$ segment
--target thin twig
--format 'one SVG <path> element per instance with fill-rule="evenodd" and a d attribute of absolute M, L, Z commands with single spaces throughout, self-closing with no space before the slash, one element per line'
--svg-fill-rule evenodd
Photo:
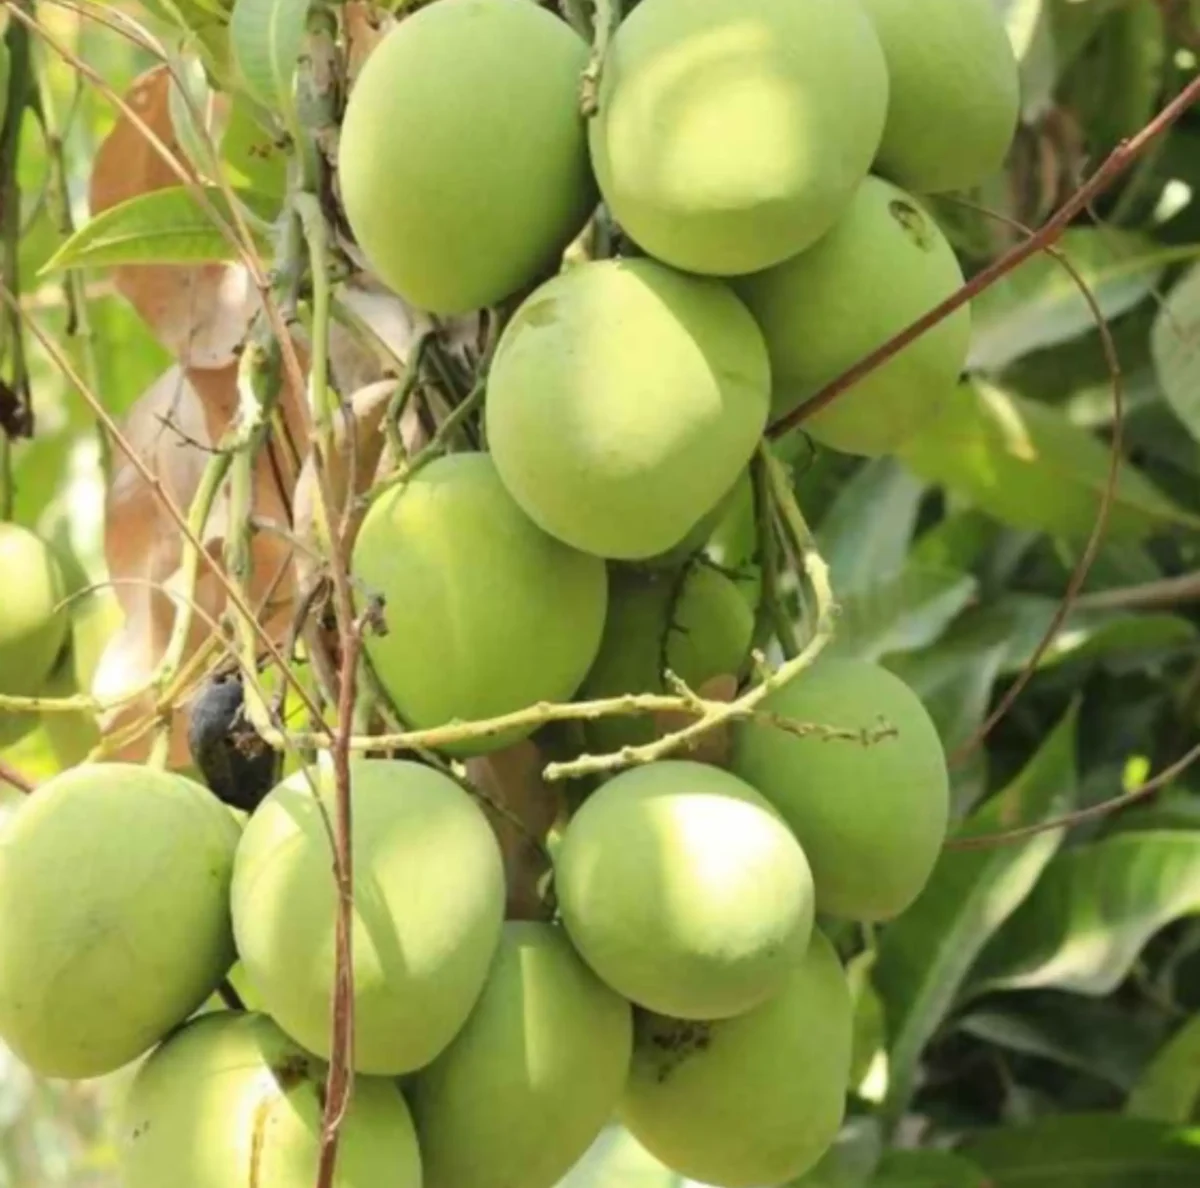
<path fill-rule="evenodd" d="M 1091 532 L 1049 625 L 1023 668 L 985 720 L 949 757 L 951 765 L 961 763 L 979 747 L 995 727 L 1007 714 L 1035 674 L 1043 657 L 1049 650 L 1071 612 L 1091 570 L 1107 530 L 1123 460 L 1124 422 L 1124 387 L 1119 355 L 1106 319 L 1087 281 L 1066 255 L 1056 247 L 1046 244 L 1041 249 L 1064 269 L 1078 288 L 1096 323 L 1111 382 L 1113 421 L 1108 470 Z M 1033 238 L 1036 233 L 1005 216 L 987 212 L 998 220 Z"/>
<path fill-rule="evenodd" d="M 1118 145 L 1099 167 L 1039 230 L 975 275 L 954 294 L 868 355 L 801 405 L 776 421 L 768 429 L 769 437 L 777 439 L 823 409 L 914 341 L 1034 255 L 1052 245 L 1061 237 L 1076 216 L 1082 212 L 1128 168 L 1148 146 L 1175 124 L 1200 97 L 1200 77 L 1197 77 L 1137 134 Z"/>
<path fill-rule="evenodd" d="M 1120 587 L 1079 596 L 1076 602 L 1077 609 L 1100 610 L 1142 610 L 1164 608 L 1200 601 L 1200 571 L 1126 587 Z"/>
<path fill-rule="evenodd" d="M 0 759 L 0 781 L 9 785 L 26 795 L 34 792 L 36 785 L 31 779 L 20 772 L 5 760 Z"/>
<path fill-rule="evenodd" d="M 1200 743 L 1152 778 L 1132 790 L 1097 804 L 1031 825 L 993 833 L 954 838 L 946 843 L 946 849 L 965 850 L 990 848 L 1027 839 L 1045 832 L 1072 827 L 1091 820 L 1102 818 L 1144 800 L 1170 784 L 1200 759 Z"/>

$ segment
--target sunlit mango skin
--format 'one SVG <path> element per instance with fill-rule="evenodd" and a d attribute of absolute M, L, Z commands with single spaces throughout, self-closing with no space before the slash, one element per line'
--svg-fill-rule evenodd
<path fill-rule="evenodd" d="M 669 760 L 631 769 L 609 780 L 586 800 L 569 824 L 555 854 L 555 886 L 563 921 L 576 948 L 601 978 L 635 1004 L 657 1012 L 690 1019 L 721 1019 L 750 1009 L 777 993 L 804 955 L 813 921 L 811 878 L 803 852 L 780 819 L 753 789 L 719 768 L 685 760 Z"/>
<path fill-rule="evenodd" d="M 688 276 L 648 259 L 613 259 L 579 265 L 540 287 L 521 305 L 501 336 L 489 375 L 486 409 L 488 445 L 502 480 L 516 501 L 545 531 L 580 550 L 610 559 L 639 560 L 655 557 L 679 544 L 731 489 L 748 464 L 766 423 L 770 388 L 769 360 L 761 333 L 739 298 L 722 282 Z"/>
<path fill-rule="evenodd" d="M 887 118 L 875 169 L 919 194 L 966 189 L 981 183 L 1001 169 L 1017 129 L 1020 103 L 1019 68 L 998 6 L 991 0 L 863 0 L 883 49 L 891 82 Z"/>
<path fill-rule="evenodd" d="M 814 932 L 806 955 L 777 994 L 761 1006 L 735 1018 L 713 1022 L 689 1022 L 648 1015 L 640 1017 L 631 1075 L 620 1108 L 621 1121 L 650 1153 L 678 1173 L 703 1183 L 738 1188 L 787 1183 L 809 1169 L 832 1144 L 843 1121 L 851 1060 L 853 1002 L 835 950 L 822 933 Z"/>
<path fill-rule="evenodd" d="M 763 331 L 771 357 L 773 387 L 772 419 L 788 414 L 955 293 L 965 280 L 950 243 L 920 201 L 887 181 L 869 176 L 858 188 L 846 212 L 830 232 L 810 250 L 774 268 L 736 281 L 737 289 Z M 969 308 L 964 305 L 802 422 L 804 431 L 820 443 L 848 453 L 875 456 L 893 452 L 934 420 L 946 401 L 953 399 L 967 359 L 971 324 Z"/>
<path fill-rule="evenodd" d="M 205 1002 L 235 960 L 227 901 L 239 826 L 209 790 L 181 776 L 139 766 L 112 763 L 81 765 L 53 777 L 20 805 L 0 836 L 0 1036 L 33 1070 L 48 1077 L 87 1078 L 113 1072 L 140 1056 Z"/>
<path fill-rule="evenodd" d="M 500 933 L 505 895 L 502 858 L 493 831 L 475 801 L 448 776 L 431 767 L 408 761 L 358 758 L 351 766 L 355 892 L 354 909 L 355 1069 L 366 1074 L 397 1075 L 428 1065 L 455 1037 L 482 990 Z M 337 812 L 332 772 L 325 770 L 291 775 L 267 796 L 248 822 L 236 857 L 232 894 L 234 932 L 245 977 L 264 1007 L 293 1040 L 320 1057 L 329 1058 L 331 1037 L 330 1021 L 336 966 L 337 891 L 331 874 L 328 832 L 308 777 L 313 779 L 328 815 Z"/>
<path fill-rule="evenodd" d="M 574 951 L 561 927 L 535 922 L 507 922 L 484 992 L 460 1034 L 435 1062 L 413 1078 L 408 1090 L 422 1148 L 425 1188 L 553 1188 L 584 1153 L 613 1115 L 629 1070 L 633 1031 L 631 1006 L 596 977 Z"/>
<path fill-rule="evenodd" d="M 403 19 L 373 50 L 351 90 L 339 141 L 338 177 L 346 213 L 359 245 L 379 278 L 412 304 L 437 314 L 458 314 L 495 303 L 554 270 L 558 256 L 583 226 L 596 201 L 577 89 L 589 52 L 583 40 L 550 10 L 526 0 L 440 0 Z"/>
<path fill-rule="evenodd" d="M 216 1010 L 193 1020 L 158 1047 L 138 1070 L 119 1109 L 116 1137 L 124 1188 L 231 1188 L 311 1188 L 317 1179 L 327 1067 L 295 1044 L 265 1015 Z M 337 1188 L 421 1188 L 420 1158 L 410 1113 L 394 1081 L 358 1076 L 341 1128 L 334 1184 Z"/>
<path fill-rule="evenodd" d="M 604 199 L 618 223 L 649 254 L 682 270 L 725 277 L 767 268 L 811 246 L 834 224 L 873 160 L 884 128 L 888 88 L 883 52 L 859 0 L 810 0 L 789 4 L 768 0 L 643 0 L 621 23 L 606 58 L 597 114 L 588 126 L 592 160 Z"/>
<path fill-rule="evenodd" d="M 408 483 L 375 499 L 360 529 L 350 567 L 361 598 L 381 597 L 386 633 L 368 632 L 364 647 L 377 677 L 406 722 L 415 728 L 432 728 L 457 720 L 479 720 L 519 711 L 539 702 L 569 700 L 585 676 L 599 647 L 607 603 L 607 573 L 602 561 L 568 546 L 539 528 L 507 493 L 489 454 L 463 452 L 427 464 Z M 477 754 L 507 746 L 531 730 L 533 725 L 444 746 L 452 755 Z"/>
<path fill-rule="evenodd" d="M 858 660 L 826 658 L 763 701 L 762 708 L 786 719 L 858 732 L 867 741 L 822 739 L 817 733 L 802 737 L 762 722 L 739 723 L 735 728 L 732 770 L 762 793 L 789 823 L 812 865 L 818 911 L 853 920 L 882 920 L 894 917 L 910 905 L 928 881 L 945 839 L 949 813 L 949 780 L 943 747 L 935 726 L 918 697 L 899 678 L 880 666 Z"/>

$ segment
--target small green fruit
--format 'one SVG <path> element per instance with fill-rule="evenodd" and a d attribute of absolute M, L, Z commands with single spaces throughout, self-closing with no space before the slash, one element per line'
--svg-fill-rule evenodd
<path fill-rule="evenodd" d="M 552 538 L 526 516 L 505 490 L 491 459 L 485 454 L 457 454 L 430 463 L 408 483 L 377 498 L 361 526 L 353 556 L 351 571 L 363 589 L 383 596 L 387 634 L 368 633 L 364 646 L 376 673 L 404 719 L 416 728 L 435 727 L 457 719 L 482 719 L 516 711 L 541 701 L 563 701 L 573 696 L 600 647 L 607 600 L 607 576 L 603 563 Z M 512 731 L 444 749 L 454 755 L 476 754 L 504 747 L 530 731 Z"/>
<path fill-rule="evenodd" d="M 415 1077 L 409 1090 L 424 1163 L 424 1188 L 552 1188 L 587 1150 L 614 1113 L 628 1074 L 632 1042 L 632 1014 L 629 1004 L 597 979 L 572 949 L 560 928 L 542 923 L 509 923 L 484 990 L 463 1031 L 434 1063 Z"/>
<path fill-rule="evenodd" d="M 231 816 L 206 789 L 180 776 L 124 763 L 79 766 L 52 778 L 21 804 L 0 837 L 0 1034 L 26 1064 L 45 1077 L 86 1078 L 111 1073 L 142 1054 L 205 1002 L 234 961 L 228 895 L 238 830 Z"/>
<path fill-rule="evenodd" d="M 970 188 L 1000 171 L 1016 131 L 1020 101 L 1019 70 L 1002 16 L 994 0 L 863 0 L 884 51 L 891 83 L 886 125 L 878 158 L 877 170 L 916 192 L 929 193 Z"/>
<path fill-rule="evenodd" d="M 491 368 L 486 409 L 489 446 L 505 485 L 529 516 L 554 536 L 587 552 L 614 559 L 646 559 L 673 548 L 729 491 L 751 457 L 766 422 L 770 385 L 768 357 L 761 333 L 743 304 L 720 282 L 685 276 L 648 259 L 599 261 L 577 267 L 542 286 L 525 301 L 503 333 Z"/>
<path fill-rule="evenodd" d="M 125 1188 L 309 1188 L 317 1180 L 327 1067 L 291 1042 L 266 1016 L 219 1011 L 194 1019 L 155 1050 L 138 1071 L 121 1106 L 117 1141 Z M 359 1077 L 341 1127 L 334 1185 L 339 1188 L 422 1188 L 421 1165 L 413 1124 L 402 1094 L 392 1081 Z"/>
<path fill-rule="evenodd" d="M 944 751 L 935 726 L 915 693 L 887 669 L 861 661 L 826 659 L 764 700 L 762 709 L 795 721 L 858 731 L 887 726 L 896 734 L 869 742 L 802 737 L 768 725 L 749 722 L 735 726 L 733 770 L 762 793 L 779 810 L 801 842 L 813 870 L 818 911 L 853 920 L 882 920 L 895 916 L 909 906 L 927 882 L 945 838 L 949 808 L 949 783 Z"/>
<path fill-rule="evenodd" d="M 749 650 L 755 618 L 737 584 L 701 560 L 675 572 L 614 571 L 611 577 L 609 609 L 599 653 L 579 694 L 587 699 L 665 691 L 664 669 L 669 669 L 696 691 L 714 677 L 737 673 Z M 658 733 L 650 716 L 611 716 L 585 724 L 589 748 L 605 753 L 651 741 Z"/>
<path fill-rule="evenodd" d="M 61 566 L 47 545 L 34 533 L 14 523 L 0 523 L 0 569 L 6 576 L 5 594 L 0 612 L 0 694 L 25 697 L 37 694 L 50 671 L 66 638 L 68 626 L 68 611 L 61 604 L 66 592 Z"/>
<path fill-rule="evenodd" d="M 352 764 L 354 887 L 355 1068 L 362 1073 L 396 1075 L 425 1066 L 444 1049 L 461 1027 L 483 987 L 500 932 L 505 894 L 502 858 L 492 830 L 477 804 L 448 776 L 415 762 L 357 759 Z M 305 773 L 300 771 L 274 789 L 250 818 L 237 853 L 232 891 L 234 931 L 246 977 L 271 1016 L 297 1042 L 318 1055 L 329 1056 L 331 1006 L 335 974 L 337 900 L 325 823 Z M 328 813 L 336 812 L 332 773 L 310 772 Z"/>
<path fill-rule="evenodd" d="M 571 939 L 595 972 L 623 996 L 650 1010 L 690 1019 L 723 1018 L 749 1010 L 779 991 L 806 951 L 813 920 L 812 883 L 805 855 L 778 816 L 754 790 L 722 769 L 688 761 L 666 761 L 630 770 L 608 781 L 588 798 L 570 822 L 555 854 L 556 888 L 560 910 Z"/>
<path fill-rule="evenodd" d="M 653 1016 L 640 1017 L 631 1075 L 620 1110 L 622 1123 L 650 1153 L 677 1172 L 704 1183 L 730 1188 L 786 1183 L 809 1169 L 832 1144 L 843 1120 L 851 1057 L 852 1005 L 848 986 L 834 949 L 822 934 L 815 931 L 806 956 L 777 995 L 749 1013 L 725 1021 L 693 1023 Z"/>
<path fill-rule="evenodd" d="M 857 0 L 810 0 L 785 4 L 774 0 L 643 0 L 620 25 L 605 62 L 598 115 L 589 124 L 592 159 L 604 198 L 618 222 L 647 252 L 676 267 L 701 274 L 732 275 L 768 268 L 810 246 L 833 224 L 871 164 L 884 128 L 888 83 L 883 54 L 869 20 Z"/>
<path fill-rule="evenodd" d="M 791 411 L 958 290 L 964 279 L 952 248 L 934 220 L 916 199 L 885 181 L 872 177 L 863 181 L 846 213 L 831 232 L 809 251 L 773 269 L 745 279 L 736 286 L 764 332 L 771 358 L 774 419 Z M 967 357 L 970 335 L 970 310 L 963 306 L 804 422 L 804 428 L 816 441 L 846 452 L 873 456 L 891 452 L 936 416 L 943 402 L 952 398 Z"/>
<path fill-rule="evenodd" d="M 587 45 L 561 19 L 529 0 L 441 0 L 404 19 L 371 53 L 351 92 L 341 133 L 338 168 L 346 214 L 359 245 L 381 279 L 411 303 L 438 314 L 462 313 L 497 302 L 539 278 L 583 226 L 595 202 L 577 90 L 588 55 Z"/>

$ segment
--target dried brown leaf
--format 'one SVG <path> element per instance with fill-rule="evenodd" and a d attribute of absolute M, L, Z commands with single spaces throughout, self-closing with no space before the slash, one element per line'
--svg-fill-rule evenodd
<path fill-rule="evenodd" d="M 527 739 L 486 756 L 470 759 L 465 764 L 469 781 L 481 791 L 483 808 L 497 836 L 504 858 L 508 891 L 506 914 L 509 919 L 548 919 L 550 909 L 538 892 L 538 885 L 550 868 L 543 844 L 551 828 L 566 809 L 561 786 L 545 782 L 541 774 L 547 760 L 537 745 Z"/>
<path fill-rule="evenodd" d="M 240 264 L 206 264 L 197 266 L 157 265 L 120 266 L 111 270 L 115 287 L 134 307 L 166 349 L 189 368 L 223 368 L 231 363 L 261 302 L 246 268 Z M 93 216 L 137 195 L 180 184 L 180 179 L 136 124 L 120 112 L 113 128 L 97 151 L 90 180 L 89 201 Z M 193 178 L 193 172 L 177 139 L 170 111 L 171 75 L 168 66 L 156 66 L 135 79 L 124 99 Z"/>

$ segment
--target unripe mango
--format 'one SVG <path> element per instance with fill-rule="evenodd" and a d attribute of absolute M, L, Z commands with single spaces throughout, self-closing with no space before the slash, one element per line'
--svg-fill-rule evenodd
<path fill-rule="evenodd" d="M 493 833 L 479 807 L 453 780 L 430 767 L 407 761 L 356 759 L 352 763 L 354 898 L 355 1069 L 366 1074 L 399 1075 L 427 1065 L 457 1034 L 481 991 L 500 935 L 505 891 L 502 858 Z M 320 1056 L 328 1058 L 334 978 L 337 899 L 328 834 L 307 776 L 311 776 L 330 815 L 336 811 L 332 772 L 324 769 L 294 774 L 274 789 L 250 818 L 237 852 L 232 891 L 234 931 L 246 977 L 270 1014 L 295 1041 Z"/>
<path fill-rule="evenodd" d="M 139 1057 L 198 1008 L 213 991 L 234 961 L 228 898 L 238 828 L 222 804 L 204 788 L 178 775 L 127 764 L 95 764 L 75 767 L 49 780 L 21 805 L 0 834 L 0 1033 L 25 1063 L 45 1077 L 87 1078 L 110 1073 Z"/>
<path fill-rule="evenodd" d="M 777 995 L 745 1015 L 717 1022 L 689 1022 L 650 1015 L 640 1017 L 631 1074 L 620 1110 L 621 1121 L 650 1153 L 677 1172 L 697 1181 L 727 1188 L 750 1188 L 787 1183 L 813 1166 L 837 1136 L 844 1114 L 851 1059 L 852 1005 L 848 985 L 833 947 L 821 933 L 814 932 L 807 954 Z"/>
<path fill-rule="evenodd" d="M 390 490 L 375 501 L 361 526 L 350 568 L 361 589 L 383 597 L 387 634 L 367 633 L 365 650 L 384 688 L 405 720 L 416 728 L 434 727 L 458 719 L 483 719 L 519 710 L 540 701 L 564 701 L 574 694 L 596 655 L 604 625 L 608 579 L 603 563 L 556 540 L 530 520 L 507 492 L 489 455 L 457 453 L 429 463 L 407 485 Z M 527 731 L 513 731 L 444 748 L 454 754 L 478 754 L 510 744 Z"/>
<path fill-rule="evenodd" d="M 737 673 L 749 650 L 755 617 L 737 584 L 708 564 L 698 560 L 675 572 L 615 571 L 611 577 L 609 609 L 599 653 L 581 689 L 580 697 L 591 698 L 665 691 L 664 670 L 669 669 L 696 691 L 714 677 Z M 650 741 L 657 735 L 652 718 L 647 716 L 610 716 L 586 723 L 587 742 L 593 750 L 605 752 Z"/>
<path fill-rule="evenodd" d="M 545 923 L 508 923 L 482 995 L 461 1033 L 437 1060 L 413 1079 L 409 1091 L 423 1157 L 425 1188 L 552 1188 L 586 1151 L 614 1113 L 628 1073 L 632 1043 L 632 1012 L 629 1004 L 601 982 L 577 956 L 560 928 Z"/>
<path fill-rule="evenodd" d="M 648 559 L 673 547 L 726 495 L 749 461 L 766 422 L 770 388 L 769 365 L 763 337 L 745 307 L 724 283 L 684 275 L 648 259 L 598 261 L 580 266 L 545 283 L 524 302 L 502 334 L 490 372 L 486 409 L 488 444 L 505 485 L 527 514 L 548 532 L 576 548 L 610 559 Z"/>
<path fill-rule="evenodd" d="M 915 693 L 885 668 L 858 660 L 824 659 L 764 700 L 761 708 L 791 720 L 876 734 L 867 741 L 823 739 L 818 733 L 801 737 L 773 726 L 749 721 L 735 726 L 733 770 L 762 793 L 788 821 L 812 865 L 818 911 L 853 920 L 885 920 L 907 908 L 927 882 L 945 838 L 949 808 L 949 783 L 944 751 L 935 726 Z"/>
<path fill-rule="evenodd" d="M 493 304 L 538 279 L 580 230 L 596 201 L 577 89 L 589 52 L 582 39 L 553 13 L 527 0 L 441 0 L 404 19 L 372 52 L 352 89 L 341 132 L 338 171 L 346 214 L 359 245 L 379 278 L 412 304 L 438 314 L 454 314 Z"/>
<path fill-rule="evenodd" d="M 51 669 L 67 634 L 68 616 L 66 608 L 60 605 L 67 592 L 61 566 L 47 545 L 34 533 L 14 523 L 0 523 L 0 570 L 5 576 L 5 589 L 0 605 L 0 694 L 25 697 L 36 695 Z"/>
<path fill-rule="evenodd" d="M 1000 171 L 1016 131 L 1020 100 L 1019 70 L 1000 10 L 993 0 L 863 0 L 884 51 L 891 83 L 887 117 L 876 169 L 915 192 L 928 193 L 970 188 Z"/>
<path fill-rule="evenodd" d="M 753 789 L 720 768 L 676 759 L 635 768 L 618 775 L 591 794 L 571 820 L 555 852 L 555 886 L 562 917 L 573 943 L 596 973 L 623 996 L 649 1010 L 689 1019 L 723 1018 L 749 1010 L 780 990 L 805 953 L 813 920 L 811 875 L 803 852 L 778 816 Z"/>
<path fill-rule="evenodd" d="M 884 127 L 888 82 L 882 50 L 859 0 L 810 0 L 786 4 L 773 0 L 642 0 L 618 28 L 605 62 L 598 113 L 589 126 L 591 155 L 602 193 L 616 220 L 645 251 L 677 268 L 700 273 L 729 276 L 767 268 L 809 247 L 833 224 L 872 162 Z"/>
<path fill-rule="evenodd" d="M 316 1183 L 327 1067 L 293 1043 L 264 1015 L 219 1011 L 196 1018 L 166 1040 L 139 1069 L 119 1110 L 118 1145 L 123 1184 L 128 1188 L 307 1188 Z M 334 1185 L 338 1188 L 422 1188 L 420 1159 L 411 1116 L 397 1085 L 385 1079 L 358 1077 L 341 1127 Z"/>
<path fill-rule="evenodd" d="M 849 208 L 830 233 L 809 251 L 770 270 L 742 279 L 736 287 L 761 327 L 770 352 L 773 384 L 772 418 L 788 413 L 957 291 L 964 277 L 951 246 L 930 214 L 911 196 L 882 179 L 869 177 L 860 185 Z M 818 442 L 846 452 L 873 456 L 891 452 L 935 417 L 944 401 L 952 399 L 969 350 L 970 312 L 964 305 L 802 423 Z"/>

